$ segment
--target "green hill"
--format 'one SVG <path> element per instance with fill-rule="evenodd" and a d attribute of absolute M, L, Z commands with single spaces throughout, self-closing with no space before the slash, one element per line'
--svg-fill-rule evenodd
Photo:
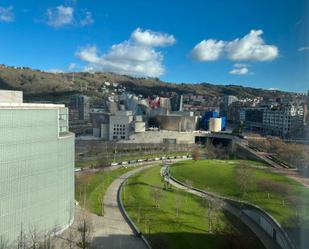
<path fill-rule="evenodd" d="M 65 101 L 70 95 L 81 92 L 92 97 L 102 97 L 102 88 L 105 81 L 119 83 L 125 87 L 129 91 L 146 96 L 155 95 L 153 94 L 164 96 L 168 93 L 174 92 L 180 94 L 192 93 L 193 94 L 206 94 L 210 96 L 221 96 L 227 94 L 239 97 L 252 97 L 256 96 L 269 97 L 279 97 L 293 94 L 288 92 L 266 90 L 240 86 L 236 85 L 216 85 L 208 83 L 196 83 L 198 84 L 182 83 L 178 84 L 174 83 L 164 82 L 156 78 L 137 78 L 129 76 L 105 72 L 90 73 L 86 72 L 70 73 L 50 73 L 28 68 L 18 68 L 2 65 L 0 68 L 0 89 L 20 90 L 24 91 L 25 100 L 50 101 Z"/>

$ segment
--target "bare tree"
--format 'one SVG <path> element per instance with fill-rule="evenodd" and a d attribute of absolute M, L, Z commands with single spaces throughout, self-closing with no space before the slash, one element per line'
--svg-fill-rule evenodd
<path fill-rule="evenodd" d="M 287 200 L 293 207 L 295 212 L 294 213 L 287 222 L 290 223 L 295 224 L 296 227 L 301 227 L 301 226 L 305 221 L 304 216 L 300 213 L 307 208 L 306 205 L 306 203 L 304 197 L 299 195 L 293 194 L 295 195 L 289 195 L 287 196 Z"/>
<path fill-rule="evenodd" d="M 152 196 L 154 201 L 155 207 L 159 209 L 160 207 L 160 201 L 162 198 L 164 193 L 163 193 L 162 189 L 155 187 L 152 191 Z"/>
<path fill-rule="evenodd" d="M 273 190 L 274 182 L 272 180 L 268 179 L 262 179 L 257 182 L 257 186 L 259 190 L 267 193 L 267 197 L 269 200 L 270 196 L 270 192 Z"/>
<path fill-rule="evenodd" d="M 200 159 L 200 151 L 198 146 L 195 146 L 193 149 L 192 154 L 192 158 L 195 162 L 196 161 Z"/>
<path fill-rule="evenodd" d="M 85 215 L 84 216 L 81 220 L 78 226 L 78 228 L 77 230 L 79 234 L 78 236 L 78 240 L 76 243 L 77 247 L 83 249 L 87 249 L 91 248 L 92 240 L 92 226 L 90 220 L 90 218 Z"/>
<path fill-rule="evenodd" d="M 273 192 L 275 192 L 279 197 L 280 195 L 282 206 L 285 206 L 285 202 L 288 197 L 291 193 L 291 189 L 287 184 L 279 182 L 274 182 L 273 187 L 272 185 Z"/>
<path fill-rule="evenodd" d="M 35 227 L 29 227 L 29 248 L 34 249 L 39 249 L 40 247 L 40 240 L 37 228 Z"/>
<path fill-rule="evenodd" d="M 186 179 L 185 182 L 184 182 L 187 187 L 191 189 L 193 186 L 193 182 L 190 180 Z M 186 192 L 186 204 L 188 204 L 188 201 L 190 193 L 187 191 Z"/>
<path fill-rule="evenodd" d="M 60 246 L 57 245 L 56 248 L 71 249 L 75 249 L 76 247 L 77 239 L 79 239 L 78 234 L 79 233 L 78 230 L 73 229 L 73 228 L 71 225 L 66 231 L 62 237 L 60 238 L 63 240 Z M 49 247 L 45 247 L 44 249 L 50 249 Z M 48 236 L 47 239 L 46 241 L 48 241 Z"/>
<path fill-rule="evenodd" d="M 20 233 L 17 239 L 17 249 L 27 249 L 28 245 L 27 240 L 27 238 L 22 225 L 21 226 Z"/>
<path fill-rule="evenodd" d="M 216 231 L 221 229 L 219 226 L 219 212 L 221 209 L 221 204 L 218 202 L 214 201 L 210 201 L 204 196 L 202 200 L 202 204 L 204 207 L 205 213 L 205 218 L 208 224 L 208 232 L 211 233 L 216 230 Z"/>
<path fill-rule="evenodd" d="M 176 211 L 176 216 L 178 219 L 180 212 L 180 210 L 182 206 L 182 202 L 181 197 L 178 193 L 175 193 L 174 196 L 174 203 Z"/>
<path fill-rule="evenodd" d="M 208 159 L 215 159 L 216 157 L 216 150 L 215 145 L 214 147 L 211 143 L 207 143 L 205 151 L 206 155 Z"/>
<path fill-rule="evenodd" d="M 235 169 L 235 175 L 236 181 L 239 186 L 240 190 L 242 196 L 245 196 L 250 188 L 253 179 L 252 178 L 252 169 L 248 166 L 243 164 L 239 164 Z"/>

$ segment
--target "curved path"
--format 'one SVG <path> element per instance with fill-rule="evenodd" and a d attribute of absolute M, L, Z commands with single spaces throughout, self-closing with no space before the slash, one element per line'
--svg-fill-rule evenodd
<path fill-rule="evenodd" d="M 144 170 L 150 167 L 157 165 L 157 162 L 156 164 L 143 167 L 135 169 L 124 174 L 115 180 L 109 187 L 105 195 L 104 200 L 104 217 L 99 217 L 97 216 L 92 219 L 94 230 L 94 239 L 93 241 L 95 248 L 114 249 L 148 249 L 144 243 L 141 238 L 136 236 L 124 217 L 123 216 L 118 204 L 117 195 L 118 191 L 121 185 L 126 179 L 140 171 Z"/>
<path fill-rule="evenodd" d="M 235 216 L 239 219 L 251 229 L 254 234 L 258 237 L 265 247 L 267 249 L 280 249 L 276 242 L 269 237 L 266 232 L 262 229 L 254 222 L 249 218 L 241 212 L 241 210 L 230 204 L 222 199 L 216 198 L 213 196 L 207 195 L 206 193 L 202 193 L 193 189 L 180 184 L 172 179 L 173 178 L 169 178 L 165 180 L 167 181 L 172 185 L 187 192 L 203 198 L 205 198 L 212 202 L 216 203 L 222 207 L 222 208 Z M 164 168 L 163 166 L 161 173 L 162 175 Z"/>

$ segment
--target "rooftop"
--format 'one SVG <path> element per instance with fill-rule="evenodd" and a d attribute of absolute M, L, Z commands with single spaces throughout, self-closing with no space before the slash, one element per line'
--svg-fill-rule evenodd
<path fill-rule="evenodd" d="M 23 92 L 19 91 L 1 90 L 0 91 L 0 109 L 48 109 L 61 108 L 66 106 L 62 104 L 54 104 L 34 103 L 23 103 Z"/>

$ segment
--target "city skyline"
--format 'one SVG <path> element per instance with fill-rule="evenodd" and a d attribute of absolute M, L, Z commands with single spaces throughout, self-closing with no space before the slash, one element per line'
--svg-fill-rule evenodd
<path fill-rule="evenodd" d="M 189 3 L 163 2 L 146 2 L 138 1 L 127 3 L 120 1 L 104 3 L 97 1 L 46 1 L 38 3 L 34 1 L 3 1 L 0 6 L 0 33 L 5 34 L 0 42 L 1 56 L 1 63 L 14 66 L 26 66 L 52 72 L 83 71 L 108 71 L 142 77 L 158 77 L 164 81 L 181 83 L 209 82 L 216 84 L 234 84 L 269 89 L 275 89 L 298 92 L 307 92 L 309 79 L 307 70 L 309 55 L 309 39 L 305 29 L 308 19 L 304 12 L 307 1 L 294 2 L 290 1 L 268 3 L 264 1 L 249 4 L 240 0 L 236 3 L 208 1 L 194 1 Z"/>

